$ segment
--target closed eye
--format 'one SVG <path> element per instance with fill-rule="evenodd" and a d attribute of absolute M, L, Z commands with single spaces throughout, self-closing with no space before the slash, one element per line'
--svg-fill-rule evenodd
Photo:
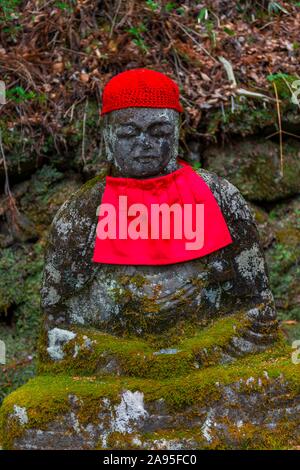
<path fill-rule="evenodd" d="M 162 126 L 164 127 L 159 126 L 161 127 L 156 127 L 151 129 L 151 135 L 156 136 L 163 136 L 171 134 L 172 130 L 169 126 Z"/>
<path fill-rule="evenodd" d="M 117 131 L 117 136 L 120 137 L 125 137 L 136 136 L 138 133 L 137 129 L 131 126 L 130 127 L 122 128 Z"/>

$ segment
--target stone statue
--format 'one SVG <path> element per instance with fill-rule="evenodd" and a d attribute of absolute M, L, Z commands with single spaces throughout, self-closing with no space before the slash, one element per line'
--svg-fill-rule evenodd
<path fill-rule="evenodd" d="M 111 100 L 112 110 L 104 115 L 104 136 L 109 172 L 100 174 L 85 184 L 61 206 L 51 225 L 46 250 L 41 296 L 44 321 L 40 344 L 39 375 L 5 399 L 0 415 L 0 429 L 4 449 L 191 449 L 222 448 L 277 448 L 281 445 L 295 445 L 299 436 L 299 373 L 289 363 L 289 350 L 280 342 L 272 293 L 270 289 L 266 264 L 253 216 L 239 190 L 225 179 L 203 169 L 196 170 L 214 195 L 232 236 L 232 243 L 207 255 L 183 262 L 163 265 L 142 265 L 108 264 L 92 261 L 97 222 L 97 211 L 105 188 L 107 175 L 144 180 L 171 174 L 179 169 L 178 142 L 180 123 L 180 110 L 173 106 L 153 106 L 153 95 L 146 86 L 143 102 L 117 109 L 118 94 Z M 131 93 L 125 94 L 125 100 L 137 99 L 139 89 L 133 86 Z M 282 422 L 288 436 L 282 433 Z M 159 73 L 158 88 L 162 79 Z"/>
<path fill-rule="evenodd" d="M 205 257 L 174 265 L 160 266 L 129 266 L 92 263 L 92 258 L 97 220 L 96 213 L 105 185 L 105 176 L 95 178 L 87 183 L 61 207 L 52 223 L 46 255 L 42 293 L 42 307 L 45 313 L 47 329 L 73 324 L 91 326 L 107 332 L 119 334 L 133 333 L 139 336 L 166 331 L 185 320 L 205 324 L 211 319 L 241 311 L 253 321 L 247 335 L 234 346 L 242 351 L 249 351 L 272 343 L 277 328 L 273 298 L 269 285 L 267 269 L 256 226 L 251 213 L 244 199 L 236 187 L 213 173 L 200 169 L 199 173 L 209 186 L 222 210 L 234 239 L 234 243 Z M 177 169 L 179 125 L 179 112 L 173 109 L 139 108 L 133 107 L 110 112 L 105 117 L 104 130 L 105 144 L 112 175 L 134 178 L 148 178 L 169 173 Z"/>

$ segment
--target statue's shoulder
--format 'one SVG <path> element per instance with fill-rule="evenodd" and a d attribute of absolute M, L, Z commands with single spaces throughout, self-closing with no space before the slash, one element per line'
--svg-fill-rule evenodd
<path fill-rule="evenodd" d="M 86 182 L 64 202 L 55 215 L 51 224 L 49 234 L 49 241 L 54 237 L 64 238 L 69 234 L 77 227 L 85 227 L 85 231 L 90 224 L 95 222 L 96 211 L 101 201 L 105 186 L 105 179 L 106 173 L 102 172 Z"/>
<path fill-rule="evenodd" d="M 235 218 L 245 219 L 249 221 L 253 222 L 253 216 L 249 207 L 246 201 L 238 188 L 225 178 L 220 176 L 213 172 L 201 168 L 196 170 L 197 174 L 199 174 L 211 190 L 225 216 L 227 215 L 234 214 Z"/>
<path fill-rule="evenodd" d="M 100 204 L 105 186 L 105 174 L 101 173 L 87 182 L 67 199 L 56 214 L 49 229 L 45 251 L 43 278 L 41 292 L 41 304 L 42 308 L 54 307 L 71 294 L 82 288 L 84 284 L 90 280 L 96 270 L 96 266 L 92 259 L 95 236 L 98 219 L 97 208 Z"/>

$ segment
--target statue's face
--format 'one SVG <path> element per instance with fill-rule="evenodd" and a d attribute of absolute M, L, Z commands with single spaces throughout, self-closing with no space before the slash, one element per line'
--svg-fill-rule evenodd
<path fill-rule="evenodd" d="M 132 107 L 113 111 L 104 117 L 104 136 L 107 154 L 108 159 L 113 163 L 116 173 L 124 177 L 145 178 L 168 173 L 177 168 L 177 163 L 179 124 L 179 112 L 172 109 L 144 108 Z"/>

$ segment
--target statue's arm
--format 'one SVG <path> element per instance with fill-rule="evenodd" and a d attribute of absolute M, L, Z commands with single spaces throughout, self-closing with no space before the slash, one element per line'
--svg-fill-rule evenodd
<path fill-rule="evenodd" d="M 72 195 L 60 208 L 53 219 L 48 235 L 44 258 L 44 266 L 41 290 L 41 306 L 45 314 L 61 318 L 61 322 L 65 322 L 64 313 L 64 302 L 72 295 L 83 288 L 93 277 L 99 267 L 92 259 L 98 218 L 97 213 L 97 208 L 100 204 L 104 188 L 104 181 L 95 179 L 85 185 Z"/>
<path fill-rule="evenodd" d="M 212 191 L 221 209 L 234 242 L 222 250 L 222 256 L 231 264 L 234 275 L 231 293 L 241 305 L 246 306 L 245 313 L 250 321 L 250 326 L 244 338 L 240 338 L 235 346 L 235 354 L 241 352 L 272 343 L 277 335 L 277 324 L 274 300 L 270 287 L 268 273 L 268 269 L 257 226 L 252 213 L 246 201 L 238 189 L 227 180 L 205 170 L 201 170 L 201 175 Z"/>
<path fill-rule="evenodd" d="M 250 295 L 253 299 L 254 303 L 260 303 L 269 300 L 272 304 L 273 298 L 269 285 L 268 268 L 257 226 L 252 213 L 246 201 L 240 192 L 235 186 L 225 179 L 219 177 L 219 192 L 221 196 L 221 208 L 231 234 L 233 240 L 232 244 L 228 246 L 236 274 L 237 282 L 240 280 L 239 287 L 240 291 L 240 295 Z"/>
<path fill-rule="evenodd" d="M 219 178 L 219 188 L 221 196 L 221 206 L 234 242 L 228 249 L 231 253 L 233 265 L 236 275 L 236 286 L 240 296 L 245 298 L 249 307 L 246 313 L 251 323 L 247 336 L 247 341 L 259 345 L 265 343 L 271 343 L 276 337 L 278 324 L 276 318 L 276 312 L 273 295 L 270 288 L 268 268 L 257 226 L 253 215 L 246 201 L 238 189 L 232 184 L 226 180 Z M 242 341 L 239 347 L 243 348 Z M 245 346 L 250 345 L 244 341 Z"/>

